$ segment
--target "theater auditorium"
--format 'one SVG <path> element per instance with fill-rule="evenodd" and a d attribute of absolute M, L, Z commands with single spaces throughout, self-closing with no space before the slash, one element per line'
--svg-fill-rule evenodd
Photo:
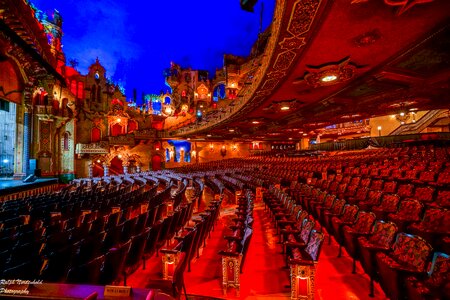
<path fill-rule="evenodd" d="M 450 0 L 275 0 L 271 24 L 260 32 L 246 56 L 223 52 L 223 64 L 213 72 L 191 68 L 182 62 L 168 62 L 162 79 L 170 89 L 159 94 L 146 94 L 140 99 L 126 97 L 123 88 L 109 78 L 102 57 L 86 57 L 91 63 L 87 72 L 79 71 L 75 62 L 67 59 L 62 44 L 65 24 L 58 9 L 48 15 L 27 0 L 0 0 L 0 299 L 181 299 L 198 300 L 231 299 L 450 299 L 449 259 L 450 243 Z M 228 1 L 249 13 L 257 9 L 258 0 Z"/>

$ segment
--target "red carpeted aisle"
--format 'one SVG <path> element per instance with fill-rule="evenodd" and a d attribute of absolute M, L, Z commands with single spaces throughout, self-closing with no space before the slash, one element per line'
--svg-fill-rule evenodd
<path fill-rule="evenodd" d="M 253 236 L 249 248 L 241 277 L 241 292 L 240 299 L 290 299 L 290 289 L 289 270 L 284 268 L 284 260 L 272 222 L 261 204 L 256 204 L 254 208 Z M 226 248 L 226 240 L 222 237 L 229 233 L 228 226 L 233 223 L 231 219 L 235 217 L 234 212 L 235 207 L 232 203 L 232 195 L 227 194 L 224 200 L 220 216 L 217 224 L 199 258 L 192 261 L 192 272 L 185 272 L 185 282 L 189 299 L 208 299 L 191 295 L 200 295 L 215 298 L 237 299 L 234 288 L 229 288 L 226 297 L 222 291 L 222 273 L 221 258 L 218 252 Z M 352 260 L 344 251 L 342 258 L 337 258 L 338 247 L 334 239 L 329 246 L 327 236 L 317 268 L 315 299 L 334 300 L 355 299 L 386 299 L 381 289 L 375 284 L 375 298 L 368 298 L 369 286 L 369 277 L 365 274 L 358 263 L 357 274 L 351 274 Z M 162 269 L 161 262 L 161 257 L 154 257 L 148 260 L 146 270 L 138 269 L 128 280 L 129 285 L 133 287 L 145 287 L 149 278 L 161 278 Z M 206 203 L 213 197 L 207 191 L 203 198 Z"/>
<path fill-rule="evenodd" d="M 289 283 L 288 271 L 282 268 L 284 264 L 280 245 L 276 244 L 277 239 L 273 236 L 274 230 L 270 225 L 270 221 L 267 217 L 261 205 L 256 205 L 253 214 L 254 218 L 253 235 L 246 258 L 241 276 L 241 299 L 257 297 L 275 299 L 286 299 L 289 295 L 290 290 L 287 286 Z M 222 272 L 221 257 L 217 254 L 220 250 L 225 249 L 226 242 L 222 237 L 229 232 L 227 227 L 230 223 L 230 219 L 234 217 L 234 207 L 229 207 L 223 211 L 219 223 L 208 242 L 207 246 L 200 258 L 195 263 L 191 272 L 185 272 L 185 280 L 188 294 L 207 295 L 213 297 L 225 297 L 222 292 Z M 235 288 L 229 288 L 226 298 L 231 299 L 235 298 Z"/>

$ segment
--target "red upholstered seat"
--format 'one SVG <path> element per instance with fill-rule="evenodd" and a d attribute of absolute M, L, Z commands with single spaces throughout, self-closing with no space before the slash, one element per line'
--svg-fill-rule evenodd
<path fill-rule="evenodd" d="M 433 257 L 428 275 L 424 278 L 412 276 L 406 279 L 407 295 L 408 299 L 412 300 L 429 299 L 450 299 L 450 258 L 447 254 L 436 252 Z"/>
<path fill-rule="evenodd" d="M 391 253 L 377 253 L 376 258 L 380 279 L 380 283 L 386 295 L 392 299 L 402 299 L 405 295 L 404 282 L 406 277 L 411 275 L 418 276 L 423 276 L 425 273 L 425 268 L 430 259 L 432 251 L 432 247 L 425 240 L 420 237 L 404 233 L 399 233 L 393 246 Z"/>
<path fill-rule="evenodd" d="M 393 243 L 398 230 L 396 225 L 391 222 L 385 222 L 381 220 L 377 220 L 369 237 L 364 236 L 358 237 L 358 243 L 360 254 L 360 260 L 363 267 L 366 273 L 370 276 L 371 280 L 370 289 L 370 295 L 374 296 L 373 295 L 374 289 L 373 284 L 373 280 L 375 280 L 377 275 L 376 268 L 376 263 L 375 256 L 377 252 L 385 252 L 389 251 Z"/>
<path fill-rule="evenodd" d="M 404 200 L 400 202 L 398 211 L 394 213 L 388 214 L 388 219 L 392 221 L 397 224 L 399 231 L 405 231 L 407 225 L 411 224 L 413 222 L 418 222 L 422 216 L 423 206 L 419 201 L 411 199 L 407 200 Z"/>

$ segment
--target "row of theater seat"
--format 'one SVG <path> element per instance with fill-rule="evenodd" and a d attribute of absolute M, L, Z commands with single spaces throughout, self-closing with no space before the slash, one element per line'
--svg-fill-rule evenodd
<path fill-rule="evenodd" d="M 151 199 L 141 198 L 146 205 L 146 212 L 131 216 L 131 212 L 139 211 L 143 207 L 138 207 L 130 210 L 119 208 L 119 212 L 106 214 L 102 211 L 86 211 L 73 222 L 61 212 L 50 218 L 51 223 L 37 222 L 23 225 L 5 228 L 3 223 L 2 234 L 5 248 L 1 252 L 4 278 L 28 278 L 32 279 L 41 278 L 47 281 L 56 281 L 102 283 L 110 283 L 118 279 L 118 275 L 125 274 L 139 262 L 143 253 L 151 253 L 160 248 L 165 240 L 171 237 L 189 218 L 192 213 L 193 203 L 175 209 L 174 214 L 163 219 L 167 206 L 163 201 L 169 199 L 160 197 L 161 192 Z M 75 187 L 72 195 L 77 194 L 82 195 L 87 194 Z M 86 269 L 92 270 L 90 278 L 82 276 Z M 127 192 L 134 192 L 132 187 L 121 196 L 129 196 Z M 184 194 L 184 190 L 177 189 L 176 194 Z M 24 227 L 32 229 L 24 232 Z M 84 191 L 86 186 L 79 185 Z M 94 185 L 94 191 L 100 185 Z M 40 224 L 37 228 L 33 228 L 36 224 Z M 62 199 L 56 195 L 55 199 Z M 142 194 L 146 192 L 141 188 Z M 166 194 L 167 189 L 162 192 Z"/>
<path fill-rule="evenodd" d="M 227 296 L 227 289 L 233 286 L 236 290 L 236 296 L 240 297 L 240 275 L 243 271 L 245 260 L 253 233 L 253 217 L 254 195 L 250 190 L 245 190 L 236 200 L 237 206 L 235 213 L 236 217 L 231 220 L 235 223 L 229 226 L 230 232 L 225 235 L 227 242 L 225 249 L 220 251 L 222 266 L 222 286 L 224 295 Z M 230 177 L 227 177 L 226 180 L 230 188 L 235 189 L 239 187 L 238 180 L 234 180 Z M 233 182 L 233 186 L 229 184 Z"/>

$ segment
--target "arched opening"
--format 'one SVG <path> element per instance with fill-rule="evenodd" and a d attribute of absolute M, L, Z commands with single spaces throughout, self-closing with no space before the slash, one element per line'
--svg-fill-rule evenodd
<path fill-rule="evenodd" d="M 123 167 L 122 163 L 123 163 L 121 159 L 116 156 L 111 161 L 109 171 L 111 176 L 112 175 L 123 174 Z"/>
<path fill-rule="evenodd" d="M 16 150 L 17 145 L 24 145 L 16 143 L 16 133 L 17 125 L 16 121 L 17 112 L 16 114 L 17 105 L 22 103 L 23 79 L 19 70 L 19 69 L 15 63 L 7 57 L 0 54 L 0 110 L 0 177 L 12 177 L 15 171 L 20 173 L 23 164 L 19 165 L 14 165 L 15 157 L 15 153 L 23 153 L 23 146 Z"/>
<path fill-rule="evenodd" d="M 98 127 L 94 127 L 93 129 L 92 127 L 91 134 L 91 141 L 92 143 L 99 142 L 101 139 L 101 131 Z"/>
<path fill-rule="evenodd" d="M 153 171 L 157 171 L 161 170 L 161 156 L 155 154 L 154 156 L 153 154 L 152 161 L 152 169 Z"/>
<path fill-rule="evenodd" d="M 111 136 L 117 136 L 121 135 L 123 131 L 123 127 L 118 123 L 117 123 L 111 126 Z"/>

